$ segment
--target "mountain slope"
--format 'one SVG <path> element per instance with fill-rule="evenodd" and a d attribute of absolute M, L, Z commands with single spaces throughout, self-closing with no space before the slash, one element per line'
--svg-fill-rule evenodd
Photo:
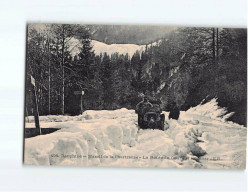
<path fill-rule="evenodd" d="M 116 53 L 122 54 L 124 55 L 128 54 L 130 57 L 137 51 L 141 53 L 143 51 L 145 51 L 146 45 L 126 44 L 111 44 L 109 45 L 99 41 L 93 40 L 92 39 L 91 44 L 96 55 L 100 55 L 100 53 L 104 53 L 105 52 L 109 55 Z M 72 55 L 73 56 L 77 55 L 80 51 L 80 47 L 82 47 L 82 45 L 78 39 L 72 38 L 69 43 L 70 44 L 70 48 L 69 49 Z M 155 43 L 149 44 L 148 43 L 147 47 L 151 47 L 149 46 L 154 45 L 158 42 L 153 42 Z"/>
<path fill-rule="evenodd" d="M 90 30 L 92 39 L 109 44 L 132 44 L 143 45 L 148 44 L 155 41 L 156 40 L 167 37 L 169 33 L 176 29 L 177 29 L 177 27 L 169 26 L 160 26 L 154 25 L 156 26 L 146 25 L 87 25 Z"/>

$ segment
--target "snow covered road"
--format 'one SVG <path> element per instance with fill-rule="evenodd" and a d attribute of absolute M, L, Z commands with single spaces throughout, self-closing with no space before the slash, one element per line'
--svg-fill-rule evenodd
<path fill-rule="evenodd" d="M 179 120 L 167 120 L 168 113 L 164 112 L 166 119 L 168 129 L 164 131 L 158 130 L 138 130 L 137 125 L 137 116 L 133 110 L 122 109 L 111 111 L 104 110 L 98 111 L 89 110 L 78 116 L 40 116 L 41 127 L 46 128 L 62 128 L 54 133 L 25 139 L 25 164 L 30 165 L 54 165 L 77 166 L 105 166 L 128 167 L 147 167 L 170 168 L 199 168 L 222 169 L 244 169 L 246 157 L 246 142 L 247 128 L 237 124 L 226 121 L 227 116 L 224 109 L 218 107 L 215 99 L 205 104 L 194 107 L 185 112 L 181 112 Z M 33 117 L 29 117 L 29 123 L 26 123 L 26 127 L 34 127 Z"/>

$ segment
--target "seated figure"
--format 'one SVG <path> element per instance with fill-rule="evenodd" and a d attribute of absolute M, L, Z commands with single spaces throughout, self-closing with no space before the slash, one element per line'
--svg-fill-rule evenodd
<path fill-rule="evenodd" d="M 144 100 L 142 101 L 137 104 L 135 112 L 139 115 L 143 115 L 150 110 L 153 106 L 149 101 L 147 97 L 146 96 L 142 99 Z"/>

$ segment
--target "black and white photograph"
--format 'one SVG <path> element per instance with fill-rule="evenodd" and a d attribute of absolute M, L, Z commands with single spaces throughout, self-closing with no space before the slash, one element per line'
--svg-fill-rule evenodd
<path fill-rule="evenodd" d="M 112 0 L 0 0 L 0 60 L 1 64 L 0 79 L 0 192 L 26 192 L 71 193 L 75 192 L 108 194 L 129 193 L 155 194 L 161 192 L 182 194 L 208 192 L 219 194 L 227 192 L 243 192 L 248 190 L 247 165 L 247 58 L 247 0 L 157 0 L 153 1 L 139 0 L 116 1 Z"/>
<path fill-rule="evenodd" d="M 28 23 L 26 34 L 25 116 L 24 141 L 24 165 L 123 167 L 152 168 L 222 169 L 245 169 L 246 165 L 247 107 L 247 29 L 239 28 L 182 27 L 158 25 L 111 25 L 44 23 Z"/>

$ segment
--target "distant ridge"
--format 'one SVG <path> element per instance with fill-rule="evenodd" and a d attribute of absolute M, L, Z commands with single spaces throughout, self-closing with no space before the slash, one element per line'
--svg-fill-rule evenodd
<path fill-rule="evenodd" d="M 99 41 L 93 40 L 92 39 L 91 44 L 96 55 L 100 55 L 102 52 L 102 54 L 106 52 L 109 55 L 116 53 L 122 54 L 124 55 L 128 54 L 130 57 L 137 51 L 141 53 L 143 51 L 145 51 L 146 45 L 128 44 L 110 44 L 110 45 Z M 77 55 L 80 51 L 80 47 L 82 47 L 82 45 L 78 39 L 72 38 L 70 41 L 71 46 L 70 49 L 69 49 L 72 55 L 73 56 Z M 157 41 L 153 43 L 146 46 L 149 47 L 152 45 L 156 45 Z"/>

